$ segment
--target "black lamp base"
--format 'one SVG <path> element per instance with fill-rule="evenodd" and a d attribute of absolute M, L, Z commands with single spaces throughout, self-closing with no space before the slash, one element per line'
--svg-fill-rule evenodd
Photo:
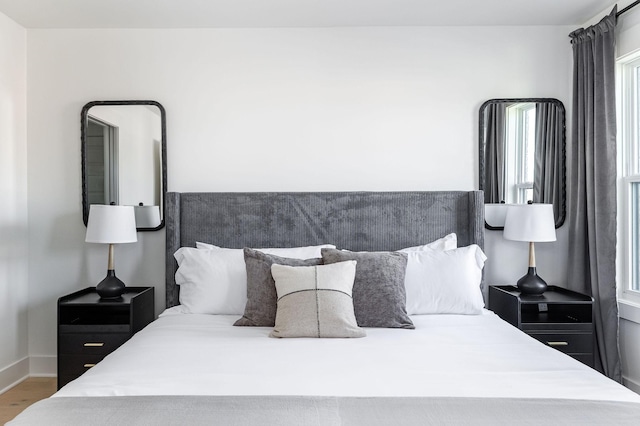
<path fill-rule="evenodd" d="M 115 299 L 120 298 L 123 293 L 124 293 L 126 288 L 124 283 L 120 279 L 116 277 L 114 270 L 108 270 L 107 276 L 96 286 L 96 290 L 101 299 Z"/>
<path fill-rule="evenodd" d="M 517 285 L 518 289 L 524 294 L 531 295 L 542 295 L 547 289 L 547 283 L 541 278 L 537 275 L 535 267 L 529 267 L 527 274 L 517 281 Z"/>

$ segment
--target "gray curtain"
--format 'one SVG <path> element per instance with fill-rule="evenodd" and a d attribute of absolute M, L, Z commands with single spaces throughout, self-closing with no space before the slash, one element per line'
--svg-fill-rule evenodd
<path fill-rule="evenodd" d="M 592 295 L 595 300 L 596 368 L 614 380 L 621 381 L 621 371 L 618 344 L 618 314 L 616 300 L 615 264 L 616 250 L 616 122 L 615 99 L 615 46 L 616 8 L 610 14 L 597 24 L 586 29 L 579 29 L 570 34 L 574 63 L 572 141 L 569 151 L 569 180 L 568 184 L 569 230 L 568 283 L 570 288 Z"/>
<path fill-rule="evenodd" d="M 562 192 L 565 188 L 563 165 L 565 159 L 563 153 L 563 112 L 555 103 L 543 102 L 536 104 L 535 154 L 534 163 L 533 203 L 553 204 L 554 217 L 559 219 L 562 206 Z"/>
<path fill-rule="evenodd" d="M 506 123 L 505 119 L 506 111 L 506 104 L 501 102 L 487 104 L 485 112 L 484 134 L 485 148 L 485 185 L 484 189 L 485 199 L 485 203 L 499 203 L 504 200 L 505 194 L 505 172 L 504 168 L 505 160 Z"/>

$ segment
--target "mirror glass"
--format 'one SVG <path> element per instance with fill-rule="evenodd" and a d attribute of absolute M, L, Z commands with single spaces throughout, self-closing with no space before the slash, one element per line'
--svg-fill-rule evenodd
<path fill-rule="evenodd" d="M 94 101 L 84 106 L 81 115 L 82 174 L 83 188 L 83 221 L 87 225 L 90 204 L 109 204 L 134 206 L 138 231 L 158 230 L 164 226 L 164 196 L 166 189 L 166 123 L 164 107 L 154 101 Z"/>
<path fill-rule="evenodd" d="M 487 212 L 485 225 L 489 229 L 503 229 L 504 210 L 500 204 L 544 203 L 553 204 L 556 228 L 560 227 L 565 219 L 566 186 L 565 145 L 565 110 L 563 105 L 558 99 L 544 98 L 524 98 L 520 99 L 493 99 L 486 102 L 480 108 L 479 121 L 480 125 L 479 132 L 480 141 L 479 152 L 480 189 L 484 191 Z"/>

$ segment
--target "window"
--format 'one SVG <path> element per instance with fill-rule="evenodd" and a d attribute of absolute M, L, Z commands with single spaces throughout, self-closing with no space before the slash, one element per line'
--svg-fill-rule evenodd
<path fill-rule="evenodd" d="M 513 104 L 507 107 L 506 116 L 507 136 L 507 144 L 505 148 L 506 164 L 510 165 L 505 171 L 506 188 L 509 194 L 508 199 L 518 204 L 522 204 L 533 199 L 534 166 L 535 152 L 535 135 L 536 103 L 529 102 Z"/>
<path fill-rule="evenodd" d="M 635 54 L 618 60 L 618 112 L 619 116 L 618 137 L 618 229 L 619 240 L 618 261 L 619 265 L 618 278 L 619 296 L 621 300 L 640 302 L 640 53 Z"/>

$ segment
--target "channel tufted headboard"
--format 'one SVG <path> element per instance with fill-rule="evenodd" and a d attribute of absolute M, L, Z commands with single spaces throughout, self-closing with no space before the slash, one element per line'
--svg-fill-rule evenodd
<path fill-rule="evenodd" d="M 335 244 L 338 248 L 356 251 L 385 251 L 425 244 L 452 232 L 457 234 L 459 247 L 477 243 L 482 248 L 484 243 L 484 207 L 482 191 L 434 191 L 430 192 L 319 192 L 297 193 L 280 192 L 266 193 L 186 193 L 168 192 L 166 199 L 166 308 L 179 304 L 179 288 L 175 283 L 176 262 L 172 254 L 182 246 L 194 247 L 196 240 L 230 248 L 257 247 L 288 247 L 324 244 Z M 486 299 L 486 289 L 483 283 L 483 291 Z"/>

